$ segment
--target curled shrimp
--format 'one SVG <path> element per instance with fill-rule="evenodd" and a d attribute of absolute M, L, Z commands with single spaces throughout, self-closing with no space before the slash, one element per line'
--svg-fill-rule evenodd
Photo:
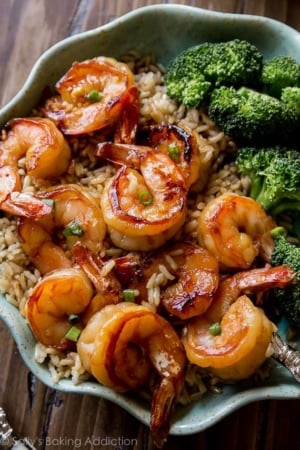
<path fill-rule="evenodd" d="M 236 380 L 248 378 L 260 367 L 267 357 L 267 352 L 275 326 L 267 317 L 262 308 L 256 306 L 244 292 L 256 292 L 275 287 L 282 287 L 292 282 L 295 274 L 286 266 L 279 266 L 274 268 L 261 268 L 238 273 L 221 281 L 215 297 L 209 309 L 203 316 L 192 319 L 184 329 L 183 342 L 189 361 L 201 367 L 209 367 L 211 371 L 221 378 Z M 212 324 L 216 324 L 220 327 L 218 332 L 214 333 L 211 329 Z"/>
<path fill-rule="evenodd" d="M 232 303 L 243 293 L 256 293 L 259 297 L 263 296 L 264 292 L 274 287 L 283 288 L 292 283 L 295 277 L 295 273 L 286 265 L 274 267 L 265 267 L 252 269 L 236 273 L 230 276 L 225 277 L 220 281 L 218 289 L 206 314 L 212 323 L 219 321 L 229 308 Z"/>
<path fill-rule="evenodd" d="M 186 360 L 185 353 L 180 339 L 170 323 L 162 317 L 145 307 L 131 303 L 122 302 L 116 305 L 105 306 L 102 310 L 93 315 L 81 334 L 77 344 L 77 350 L 84 366 L 99 382 L 121 392 L 133 390 L 145 385 L 149 380 L 151 366 L 155 369 L 160 378 L 153 395 L 151 411 L 151 422 L 150 426 L 156 442 L 160 447 L 165 440 L 169 429 L 169 424 L 171 413 L 183 386 Z"/>
<path fill-rule="evenodd" d="M 20 219 L 18 225 L 18 232 L 23 249 L 33 263 L 39 270 L 43 274 L 61 267 L 71 267 L 73 263 L 62 246 L 57 243 L 54 236 L 54 232 L 62 231 L 61 237 L 65 239 L 67 249 L 71 249 L 74 244 L 79 241 L 92 250 L 96 252 L 102 248 L 102 243 L 106 232 L 106 228 L 101 209 L 94 197 L 84 188 L 76 185 L 68 184 L 70 185 L 55 186 L 44 191 L 38 194 L 38 198 L 44 201 L 52 202 L 52 212 L 46 217 L 40 220 L 33 220 L 25 218 Z"/>
<path fill-rule="evenodd" d="M 49 208 L 39 200 L 22 192 L 22 183 L 21 178 L 18 172 L 18 161 L 25 156 L 26 173 L 33 178 L 53 179 L 64 173 L 67 169 L 71 160 L 71 151 L 69 146 L 63 135 L 52 121 L 46 118 L 32 117 L 30 118 L 17 118 L 10 121 L 6 126 L 8 130 L 6 137 L 0 144 L 0 201 L 1 209 L 12 214 L 30 217 L 42 216 L 49 213 Z"/>
<path fill-rule="evenodd" d="M 69 268 L 56 270 L 47 275 L 38 282 L 33 289 L 25 305 L 25 314 L 31 329 L 37 340 L 46 346 L 54 347 L 63 350 L 72 346 L 72 342 L 66 339 L 66 335 L 72 326 L 70 319 L 70 315 L 77 315 L 83 312 L 89 303 L 93 295 L 94 290 L 92 284 L 82 270 L 75 268 Z"/>
<path fill-rule="evenodd" d="M 190 187 L 198 178 L 201 164 L 200 159 L 200 154 L 195 133 L 191 130 L 184 129 L 176 125 L 171 124 L 148 125 L 138 130 L 137 140 L 140 144 L 149 146 L 156 151 L 163 152 L 170 156 L 173 161 L 179 166 L 186 180 L 187 186 Z"/>
<path fill-rule="evenodd" d="M 122 144 L 104 143 L 99 145 L 96 154 L 113 162 L 122 165 L 115 175 L 107 184 L 104 189 L 101 200 L 103 215 L 112 239 L 115 245 L 128 250 L 147 250 L 160 246 L 174 235 L 183 224 L 186 213 L 186 197 L 187 189 L 183 174 L 169 156 L 163 153 L 157 153 L 148 147 L 136 146 Z"/>
<path fill-rule="evenodd" d="M 221 331 L 219 335 L 214 335 L 209 331 L 211 323 L 207 317 L 200 317 L 194 322 L 188 324 L 186 332 L 183 337 L 183 341 L 186 351 L 188 359 L 193 363 L 203 367 L 209 367 L 212 372 L 223 379 L 239 380 L 250 377 L 262 364 L 267 357 L 267 350 L 271 341 L 272 335 L 275 330 L 275 326 L 267 317 L 261 308 L 255 306 L 247 296 L 243 295 L 234 302 L 225 313 L 220 322 Z"/>
<path fill-rule="evenodd" d="M 219 276 L 218 265 L 216 258 L 209 254 L 207 250 L 193 243 L 189 242 L 181 243 L 174 244 L 156 252 L 150 254 L 134 268 L 135 275 L 129 286 L 137 290 L 141 299 L 147 298 L 147 287 L 149 280 L 156 276 L 163 275 L 167 270 L 167 277 L 160 286 L 160 297 L 161 303 L 170 315 L 177 317 L 183 320 L 202 314 L 209 308 L 218 287 Z M 117 261 L 117 270 L 122 270 L 125 262 Z"/>
<path fill-rule="evenodd" d="M 273 241 L 269 232 L 275 225 L 273 220 L 256 201 L 248 197 L 228 193 L 215 198 L 208 203 L 199 217 L 198 224 L 198 234 L 200 243 L 206 247 L 210 253 L 214 255 L 219 261 L 222 268 L 233 269 L 231 268 L 249 269 L 259 254 L 266 261 L 270 262 L 270 257 L 273 247 Z"/>
<path fill-rule="evenodd" d="M 74 62 L 70 68 L 60 80 L 54 85 L 60 97 L 54 96 L 47 100 L 43 108 L 44 114 L 54 120 L 66 135 L 77 135 L 114 127 L 124 120 L 123 112 L 129 111 L 130 116 L 125 125 L 129 138 L 136 128 L 138 114 L 137 89 L 134 85 L 134 76 L 127 64 L 118 61 L 113 58 L 103 57 L 97 57 L 81 62 Z M 119 127 L 117 135 L 123 137 Z"/>

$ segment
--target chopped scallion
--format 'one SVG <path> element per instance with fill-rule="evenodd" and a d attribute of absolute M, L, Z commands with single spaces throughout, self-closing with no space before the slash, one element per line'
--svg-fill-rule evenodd
<path fill-rule="evenodd" d="M 130 302 L 134 302 L 135 300 L 135 294 L 134 290 L 130 289 L 127 289 L 123 290 L 123 297 L 125 301 Z"/>
<path fill-rule="evenodd" d="M 152 204 L 153 198 L 152 194 L 149 191 L 145 190 L 144 191 L 140 191 L 138 197 L 141 204 L 145 206 L 148 206 Z"/>
<path fill-rule="evenodd" d="M 93 88 L 86 96 L 88 102 L 93 103 L 100 101 L 102 99 L 102 95 L 98 90 L 94 89 Z"/>
<path fill-rule="evenodd" d="M 220 335 L 221 333 L 221 327 L 220 323 L 217 322 L 210 325 L 209 329 L 208 329 L 210 333 L 214 336 Z"/>
<path fill-rule="evenodd" d="M 84 234 L 84 230 L 81 227 L 79 223 L 74 220 L 70 222 L 63 231 L 63 235 L 66 237 L 73 236 L 81 236 Z"/>
<path fill-rule="evenodd" d="M 78 342 L 77 341 L 80 335 L 81 331 L 81 329 L 75 326 L 72 326 L 67 333 L 66 332 L 65 338 L 74 342 Z"/>
<path fill-rule="evenodd" d="M 169 155 L 172 160 L 176 161 L 180 155 L 181 151 L 179 147 L 178 147 L 176 143 L 171 143 L 169 146 Z"/>

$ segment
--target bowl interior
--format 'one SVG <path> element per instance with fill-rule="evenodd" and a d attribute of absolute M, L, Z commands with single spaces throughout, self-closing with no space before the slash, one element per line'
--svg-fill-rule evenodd
<path fill-rule="evenodd" d="M 153 54 L 161 64 L 167 65 L 171 58 L 187 47 L 201 42 L 225 40 L 236 38 L 246 39 L 258 47 L 266 59 L 279 54 L 290 55 L 300 61 L 300 36 L 298 32 L 283 24 L 267 18 L 243 15 L 217 13 L 196 8 L 176 5 L 156 5 L 136 10 L 102 27 L 66 39 L 46 51 L 35 64 L 29 77 L 21 91 L 0 112 L 0 124 L 1 128 L 11 117 L 26 116 L 38 102 L 46 86 L 52 87 L 74 61 L 82 60 L 99 55 L 112 56 L 118 58 L 132 50 L 145 54 Z M 300 398 L 300 385 L 295 382 L 287 370 L 274 363 L 271 377 L 264 384 L 257 386 L 250 385 L 246 382 L 225 388 L 221 396 L 208 393 L 201 401 L 195 401 L 185 407 L 178 407 L 175 412 L 171 433 L 176 434 L 186 434 L 198 432 L 204 429 L 242 405 L 259 399 L 270 398 Z M 25 321 L 20 315 L 16 308 L 9 304 L 0 295 L 0 315 L 9 328 L 27 365 L 34 374 L 47 385 L 64 391 L 96 395 L 116 402 L 145 423 L 149 424 L 149 405 L 133 396 L 120 395 L 96 383 L 86 382 L 76 386 L 69 380 L 65 380 L 54 386 L 49 371 L 45 366 L 37 364 L 33 358 L 35 341 Z"/>

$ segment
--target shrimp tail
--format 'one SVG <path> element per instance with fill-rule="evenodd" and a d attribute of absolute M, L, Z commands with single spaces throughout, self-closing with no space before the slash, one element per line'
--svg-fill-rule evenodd
<path fill-rule="evenodd" d="M 38 220 L 52 213 L 52 206 L 48 205 L 41 200 L 28 194 L 19 192 L 12 192 L 1 204 L 1 209 L 6 212 L 10 214 L 22 217 L 30 218 Z"/>
<path fill-rule="evenodd" d="M 129 144 L 135 142 L 135 139 L 138 125 L 139 109 L 139 105 L 138 90 L 136 86 L 131 86 L 128 90 L 128 94 L 124 102 L 123 108 L 119 122 L 118 122 L 114 136 L 114 142 Z"/>
<path fill-rule="evenodd" d="M 167 378 L 163 378 L 159 384 L 157 385 L 153 395 L 152 402 L 150 427 L 154 445 L 159 449 L 161 449 L 166 441 L 170 430 L 170 424 L 172 413 L 178 397 L 178 387 L 174 385 L 173 381 Z"/>
<path fill-rule="evenodd" d="M 142 159 L 144 159 L 148 152 L 152 150 L 150 147 L 145 146 L 141 146 L 123 143 L 103 142 L 98 144 L 95 153 L 95 155 L 102 158 L 119 165 L 126 165 L 132 167 L 130 168 L 138 169 L 140 168 Z"/>
<path fill-rule="evenodd" d="M 99 280 L 101 267 L 103 266 L 103 262 L 99 255 L 93 253 L 87 248 L 80 243 L 76 243 L 72 249 L 72 254 L 75 261 L 79 266 L 85 273 L 92 282 L 96 289 L 100 289 L 100 284 Z"/>

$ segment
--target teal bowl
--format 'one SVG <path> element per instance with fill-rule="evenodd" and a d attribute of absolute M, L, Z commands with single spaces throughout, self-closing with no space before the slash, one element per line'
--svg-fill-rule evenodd
<path fill-rule="evenodd" d="M 118 58 L 133 49 L 142 54 L 154 54 L 159 62 L 166 65 L 174 56 L 187 47 L 201 42 L 226 40 L 236 38 L 246 39 L 256 45 L 266 58 L 282 54 L 292 56 L 300 62 L 300 34 L 295 30 L 279 22 L 264 17 L 221 13 L 180 5 L 154 5 L 135 10 L 99 28 L 70 37 L 58 43 L 49 49 L 38 59 L 22 89 L 0 112 L 0 124 L 1 128 L 10 118 L 28 115 L 39 100 L 46 86 L 53 86 L 75 60 L 82 60 L 99 55 L 104 55 Z M 171 434 L 180 435 L 196 433 L 207 428 L 242 406 L 251 402 L 264 399 L 300 399 L 300 386 L 285 368 L 274 362 L 271 368 L 271 376 L 261 384 L 255 385 L 245 382 L 225 387 L 220 395 L 208 393 L 202 399 L 193 401 L 187 406 L 176 407 L 171 426 Z M 33 358 L 35 341 L 25 321 L 19 313 L 17 309 L 0 296 L 0 316 L 8 327 L 29 370 L 48 386 L 67 393 L 89 394 L 107 399 L 119 405 L 144 423 L 149 425 L 150 417 L 149 404 L 133 395 L 119 394 L 95 382 L 83 382 L 76 386 L 69 380 L 62 380 L 55 385 L 46 366 L 38 364 Z M 280 333 L 284 334 L 285 330 L 281 326 Z"/>

